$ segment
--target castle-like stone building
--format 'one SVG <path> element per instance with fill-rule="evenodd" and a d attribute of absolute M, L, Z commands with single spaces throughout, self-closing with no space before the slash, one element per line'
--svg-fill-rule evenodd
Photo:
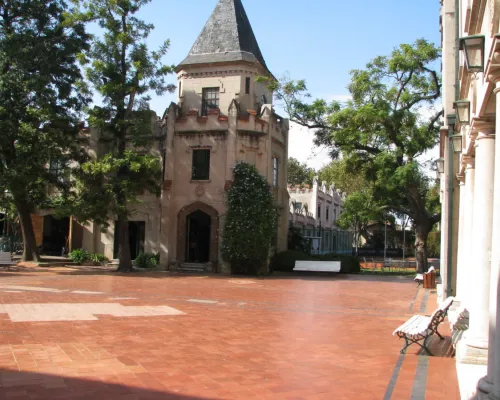
<path fill-rule="evenodd" d="M 289 224 L 298 230 L 304 238 L 309 239 L 312 254 L 326 254 L 330 253 L 345 254 L 351 254 L 353 245 L 353 232 L 349 230 L 344 230 L 337 226 L 337 221 L 344 208 L 344 202 L 346 198 L 346 194 L 335 188 L 335 185 L 328 186 L 326 182 L 319 183 L 317 177 L 314 177 L 313 186 L 306 185 L 302 187 L 301 185 L 293 186 L 288 184 L 288 190 L 290 197 L 290 203 Z"/>
<path fill-rule="evenodd" d="M 234 165 L 241 161 L 255 165 L 261 174 L 267 178 L 276 200 L 281 207 L 275 246 L 277 251 L 286 250 L 287 243 L 289 195 L 287 191 L 288 121 L 275 113 L 272 104 L 273 95 L 265 85 L 256 82 L 257 76 L 272 76 L 261 52 L 241 0 L 220 0 L 188 55 L 177 67 L 178 101 L 169 106 L 162 118 L 152 117 L 152 137 L 154 144 L 145 150 L 162 158 L 164 165 L 162 196 L 143 196 L 142 203 L 136 206 L 130 222 L 130 238 L 132 258 L 139 252 L 159 252 L 162 266 L 166 267 L 174 263 L 195 263 L 220 272 L 228 272 L 228 266 L 220 261 L 220 241 L 226 211 L 225 196 L 232 183 Z M 98 226 L 91 224 L 83 226 L 73 223 L 70 242 L 73 248 L 82 247 L 90 251 L 103 253 L 110 258 L 116 257 L 117 244 L 113 222 L 104 234 Z M 106 141 L 104 135 L 91 131 L 92 148 L 96 155 L 106 152 Z"/>

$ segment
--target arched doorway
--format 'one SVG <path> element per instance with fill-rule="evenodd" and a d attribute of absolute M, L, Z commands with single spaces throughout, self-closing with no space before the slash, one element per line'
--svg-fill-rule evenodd
<path fill-rule="evenodd" d="M 207 214 L 200 210 L 198 210 L 186 216 L 186 227 L 187 231 L 186 234 L 185 257 L 186 262 L 191 263 L 205 263 L 210 261 L 210 255 L 211 217 Z"/>
<path fill-rule="evenodd" d="M 202 263 L 211 262 L 214 269 L 217 268 L 218 258 L 218 242 L 219 216 L 217 210 L 207 204 L 198 201 L 183 208 L 179 211 L 178 220 L 177 260 L 184 262 Z"/>

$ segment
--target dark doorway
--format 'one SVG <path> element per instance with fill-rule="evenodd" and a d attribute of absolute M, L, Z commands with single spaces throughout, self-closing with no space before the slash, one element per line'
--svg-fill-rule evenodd
<path fill-rule="evenodd" d="M 129 221 L 128 225 L 129 231 L 129 242 L 130 248 L 131 260 L 135 260 L 138 254 L 144 252 L 145 232 L 145 221 Z M 118 254 L 119 246 L 118 247 L 120 233 L 117 228 L 117 223 L 115 223 L 114 250 L 114 258 L 118 258 Z"/>
<path fill-rule="evenodd" d="M 41 252 L 46 255 L 59 256 L 63 255 L 63 247 L 66 253 L 68 247 L 69 227 L 70 223 L 68 218 L 55 219 L 51 214 L 43 218 L 43 239 Z"/>
<path fill-rule="evenodd" d="M 199 210 L 187 215 L 186 226 L 186 261 L 193 263 L 207 263 L 210 259 L 210 247 L 211 217 L 203 212 Z"/>

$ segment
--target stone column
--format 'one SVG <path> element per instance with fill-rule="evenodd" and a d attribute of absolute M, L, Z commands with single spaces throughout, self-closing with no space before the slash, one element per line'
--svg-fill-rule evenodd
<path fill-rule="evenodd" d="M 471 291 L 470 287 L 470 283 L 472 268 L 474 264 L 474 260 L 472 243 L 473 233 L 473 221 L 474 197 L 475 175 L 475 157 L 470 155 L 464 155 L 462 159 L 466 166 L 465 173 L 465 187 L 464 206 L 463 225 L 464 241 L 462 246 L 461 255 L 463 257 L 463 261 L 461 272 L 462 278 L 460 278 L 463 282 L 467 282 L 466 293 L 459 293 L 459 299 L 462 305 L 469 310 L 471 305 L 469 300 Z"/>
<path fill-rule="evenodd" d="M 488 348 L 490 287 L 490 257 L 493 222 L 491 217 L 493 212 L 494 171 L 493 171 L 495 148 L 495 137 L 492 130 L 483 129 L 478 134 L 476 141 L 476 168 L 474 192 L 474 216 L 472 238 L 472 253 L 474 262 L 471 266 L 471 272 L 470 287 L 471 291 L 470 302 L 470 323 L 465 343 L 467 355 L 476 358 L 484 356 Z"/>
<path fill-rule="evenodd" d="M 456 296 L 461 302 L 465 297 L 468 289 L 467 274 L 468 261 L 466 259 L 466 232 L 464 227 L 465 221 L 467 203 L 466 202 L 467 193 L 465 183 L 465 175 L 457 175 L 457 179 L 459 180 L 459 197 L 460 201 L 459 208 L 459 234 L 457 252 L 457 285 Z"/>
<path fill-rule="evenodd" d="M 500 248 L 498 245 L 500 242 L 500 141 L 495 141 L 494 188 L 493 225 L 491 263 L 490 306 L 489 310 L 490 324 L 489 344 L 488 353 L 488 372 L 487 376 L 484 380 L 480 381 L 479 387 L 483 392 L 490 393 L 490 398 L 500 400 L 500 336 L 499 332 L 500 326 L 500 318 L 498 312 L 500 301 Z M 498 80 L 494 91 L 496 98 L 496 126 L 495 133 L 500 135 L 500 83 Z"/>

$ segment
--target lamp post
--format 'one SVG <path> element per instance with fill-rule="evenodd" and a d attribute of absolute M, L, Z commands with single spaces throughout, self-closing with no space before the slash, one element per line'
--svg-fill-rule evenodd
<path fill-rule="evenodd" d="M 460 50 L 464 51 L 465 57 L 466 67 L 468 72 L 476 74 L 480 72 L 484 72 L 484 64 L 485 42 L 485 35 L 474 35 L 472 36 L 463 37 L 459 39 L 460 45 Z"/>

